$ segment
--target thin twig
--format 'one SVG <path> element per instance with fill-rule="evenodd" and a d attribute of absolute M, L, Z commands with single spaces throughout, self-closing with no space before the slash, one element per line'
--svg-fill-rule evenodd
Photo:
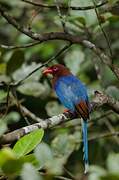
<path fill-rule="evenodd" d="M 32 24 L 34 20 L 40 12 L 40 8 L 36 7 L 33 11 L 32 15 L 28 23 L 28 29 L 31 30 L 32 28 Z"/>
<path fill-rule="evenodd" d="M 114 112 L 112 110 L 108 110 L 110 111 L 105 112 L 99 116 L 95 118 L 92 118 L 88 120 L 88 125 L 89 127 L 95 124 L 100 120 L 101 120 L 106 117 L 107 117 Z M 76 126 L 80 126 L 81 124 L 81 122 L 79 121 L 77 121 L 77 119 L 71 122 L 73 123 L 69 124 L 69 123 L 62 126 L 65 128 L 73 127 Z M 56 129 L 60 127 L 60 125 L 55 127 L 53 128 Z"/>
<path fill-rule="evenodd" d="M 66 168 L 64 166 L 64 170 L 67 174 L 68 175 L 69 175 L 71 179 L 72 177 L 72 180 L 76 180 L 75 176 Z"/>
<path fill-rule="evenodd" d="M 54 127 L 62 123 L 64 123 L 75 118 L 76 118 L 76 114 L 73 114 L 69 112 L 65 112 L 67 113 L 60 114 L 44 120 L 42 120 L 38 123 L 32 124 L 32 125 L 21 128 L 7 134 L 3 135 L 1 139 L 1 143 L 9 143 L 13 141 L 17 140 L 21 137 L 31 132 L 36 129 L 42 128 L 45 129 Z M 93 100 L 94 107 L 99 107 L 105 104 L 106 104 L 114 110 L 119 113 L 119 101 L 114 100 L 113 98 L 102 93 L 98 92 L 96 92 L 95 95 L 96 96 Z M 97 137 L 96 136 L 94 137 L 89 138 L 89 140 L 94 140 L 100 138 L 114 136 L 118 136 L 119 134 L 118 130 L 117 132 L 112 133 L 108 133 L 101 135 Z"/>
<path fill-rule="evenodd" d="M 9 133 L 3 135 L 0 140 L 2 144 L 10 143 L 14 141 L 19 139 L 21 137 L 37 129 L 43 128 L 41 129 L 47 129 L 57 125 L 60 123 L 62 123 L 70 120 L 73 119 L 73 116 L 71 116 L 71 113 L 69 118 L 69 113 L 64 113 L 57 116 L 53 116 L 52 118 L 47 119 L 42 122 L 33 124 L 34 125 L 31 125 L 15 130 Z M 117 131 L 113 133 L 106 133 L 95 136 L 88 138 L 89 141 L 96 140 L 102 138 L 107 138 L 113 136 L 119 136 L 119 131 Z M 81 141 L 82 143 L 82 140 Z"/>
<path fill-rule="evenodd" d="M 38 41 L 37 42 L 33 42 L 23 45 L 13 45 L 15 46 L 11 45 L 11 46 L 1 44 L 0 47 L 1 48 L 9 50 L 18 49 L 28 48 L 39 44 L 41 43 Z"/>
<path fill-rule="evenodd" d="M 27 125 L 30 125 L 30 123 L 27 118 L 23 112 L 21 108 L 21 105 L 17 97 L 16 88 L 11 88 L 11 92 L 14 99 L 16 105 L 21 115 L 24 119 L 26 121 Z"/>
<path fill-rule="evenodd" d="M 94 136 L 87 139 L 90 141 L 97 140 L 103 138 L 108 138 L 114 136 L 119 136 L 119 131 L 116 131 L 112 133 L 109 132 L 95 136 L 94 138 Z"/>
<path fill-rule="evenodd" d="M 30 4 L 34 6 L 43 7 L 41 8 L 55 9 L 56 11 L 56 5 L 50 5 L 46 4 L 38 3 L 32 1 L 24 0 L 20 0 L 26 3 Z M 94 6 L 79 7 L 70 6 L 70 8 L 70 9 L 75 10 L 85 11 L 86 10 L 94 9 Z M 108 3 L 108 1 L 107 0 L 103 2 L 101 2 L 101 3 L 96 5 L 96 8 L 98 8 Z M 60 9 L 67 10 L 69 7 L 63 6 L 64 5 L 60 6 Z"/>
<path fill-rule="evenodd" d="M 87 40 L 82 40 L 82 44 L 86 47 L 92 49 L 93 51 L 99 58 L 102 62 L 104 64 L 110 68 L 110 69 L 119 80 L 119 67 L 113 64 L 112 63 L 112 59 L 108 56 L 100 49 L 95 46 L 96 45 L 91 42 Z"/>
<path fill-rule="evenodd" d="M 60 176 L 55 176 L 55 178 L 62 180 L 73 180 L 71 179 L 66 177 Z"/>
<path fill-rule="evenodd" d="M 105 112 L 99 116 L 93 119 L 92 121 L 94 122 L 95 120 L 95 122 L 110 115 L 110 113 L 111 115 L 113 111 L 112 110 L 108 110 L 110 111 Z M 90 119 L 89 122 L 90 124 Z"/>
<path fill-rule="evenodd" d="M 22 84 L 23 82 L 24 81 L 28 78 L 34 73 L 45 66 L 52 62 L 52 61 L 58 57 L 63 53 L 67 51 L 65 50 L 68 50 L 71 46 L 72 45 L 70 42 L 69 44 L 65 46 L 54 56 L 49 59 L 44 63 L 31 72 L 24 78 L 18 82 L 16 82 L 16 86 L 18 86 Z"/>
<path fill-rule="evenodd" d="M 6 134 L 1 137 L 1 143 L 10 143 L 14 141 L 19 139 L 21 137 L 35 130 L 40 128 L 45 129 L 50 128 L 59 124 L 60 123 L 61 123 L 65 122 L 74 118 L 74 115 L 70 113 L 71 114 L 67 113 L 62 113 L 64 114 L 60 114 L 56 116 L 54 116 L 51 118 L 46 119 L 41 121 L 41 122 L 30 125 L 16 130 L 12 132 Z"/>
<path fill-rule="evenodd" d="M 25 116 L 29 117 L 30 118 L 35 122 L 43 122 L 43 120 L 42 119 L 38 117 L 24 106 L 20 104 L 20 108 L 24 115 Z"/>
<path fill-rule="evenodd" d="M 62 15 L 60 9 L 60 7 L 57 0 L 54 0 L 55 2 L 58 14 L 59 17 L 63 28 L 63 30 L 66 34 L 67 33 L 66 26 L 66 24 L 64 23 L 66 23 L 63 16 Z"/>
<path fill-rule="evenodd" d="M 104 104 L 108 106 L 110 108 L 112 108 L 110 109 L 119 114 L 119 101 L 110 96 L 98 91 L 95 91 L 95 98 L 93 100 L 93 106 L 94 104 L 93 108 L 96 108 L 96 105 L 98 107 L 104 105 Z"/>
<path fill-rule="evenodd" d="M 117 65 L 112 64 L 112 61 L 109 56 L 108 56 L 100 49 L 96 47 L 96 45 L 91 42 L 87 40 L 85 40 L 80 37 L 76 35 L 72 35 L 67 33 L 61 32 L 54 32 L 39 34 L 33 32 L 19 25 L 15 19 L 7 13 L 1 5 L 0 6 L 0 12 L 3 17 L 8 21 L 8 23 L 15 27 L 17 30 L 23 33 L 33 39 L 39 41 L 39 43 L 41 43 L 46 41 L 55 40 L 63 40 L 71 42 L 73 44 L 81 44 L 88 48 L 90 48 L 94 53 L 98 55 L 98 56 L 104 64 L 108 66 L 116 76 L 119 80 L 119 67 L 117 67 Z"/>
<path fill-rule="evenodd" d="M 3 121 L 6 116 L 8 112 L 9 108 L 9 98 L 10 90 L 10 86 L 8 84 L 7 88 L 7 92 L 6 103 L 6 107 L 4 115 L 0 118 L 2 118 Z"/>
<path fill-rule="evenodd" d="M 110 41 L 104 29 L 100 20 L 100 15 L 99 17 L 98 11 L 96 7 L 96 3 L 95 0 L 92 0 L 94 5 L 94 9 L 97 17 L 98 23 L 103 34 L 105 38 L 110 52 L 110 56 L 112 57 L 113 55 L 110 43 Z"/>
<path fill-rule="evenodd" d="M 108 119 L 104 122 L 111 133 L 115 133 L 116 132 L 114 128 L 109 120 L 109 116 Z M 115 139 L 117 144 L 119 145 L 119 141 L 118 137 L 114 136 Z"/>

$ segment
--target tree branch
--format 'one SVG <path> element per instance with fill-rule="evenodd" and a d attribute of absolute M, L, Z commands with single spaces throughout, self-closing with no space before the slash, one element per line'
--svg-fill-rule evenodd
<path fill-rule="evenodd" d="M 45 122 L 40 118 L 38 117 L 24 106 L 20 104 L 20 108 L 23 113 L 23 115 L 29 117 L 30 118 L 35 122 L 41 122 L 39 123 Z"/>
<path fill-rule="evenodd" d="M 14 141 L 19 139 L 21 137 L 37 129 L 41 128 L 45 129 L 50 128 L 59 124 L 67 121 L 73 119 L 74 115 L 70 113 L 62 113 L 64 114 L 60 114 L 56 116 L 51 117 L 53 118 L 49 118 L 45 120 L 44 120 L 41 122 L 30 125 L 19 129 L 12 132 L 6 134 L 2 136 L 1 141 L 0 139 L 1 143 L 10 143 Z"/>
<path fill-rule="evenodd" d="M 100 14 L 99 16 L 98 11 L 96 7 L 96 3 L 95 0 L 92 0 L 95 8 L 94 7 L 95 11 L 97 17 L 98 23 L 103 34 L 107 43 L 107 45 L 109 49 L 111 58 L 113 57 L 112 48 L 111 50 L 110 40 L 106 32 L 103 28 L 102 24 L 100 20 Z"/>
<path fill-rule="evenodd" d="M 97 91 L 95 91 L 95 98 L 93 100 L 93 108 L 95 108 L 106 104 L 107 106 L 115 112 L 119 114 L 119 101 L 113 98 L 112 97 L 105 94 L 101 92 Z"/>
<path fill-rule="evenodd" d="M 101 61 L 105 64 L 111 69 L 118 79 L 119 79 L 119 68 L 116 66 L 112 64 L 112 61 L 109 56 L 105 54 L 102 50 L 96 47 L 96 45 L 89 41 L 77 36 L 78 35 L 74 35 L 63 32 L 53 32 L 40 34 L 32 32 L 32 31 L 21 26 L 17 23 L 15 19 L 6 12 L 0 4 L 0 12 L 3 17 L 8 21 L 8 23 L 15 27 L 17 30 L 23 33 L 33 39 L 39 41 L 39 44 L 46 41 L 55 40 L 61 40 L 68 41 L 75 44 L 81 44 L 87 48 L 88 48 L 92 49 L 95 54 L 97 54 Z"/>
<path fill-rule="evenodd" d="M 34 41 L 36 42 L 27 43 L 29 44 L 19 45 L 14 45 L 16 46 L 12 45 L 6 45 L 0 44 L 0 48 L 7 49 L 7 50 L 20 49 L 27 48 L 40 44 L 39 41 Z"/>
<path fill-rule="evenodd" d="M 4 144 L 6 143 L 10 143 L 31 132 L 36 129 L 41 128 L 45 129 L 50 128 L 51 128 L 60 124 L 66 122 L 75 118 L 76 118 L 76 114 L 74 114 L 70 112 L 65 112 L 67 113 L 60 114 L 56 116 L 54 116 L 50 118 L 43 120 L 39 118 L 36 118 L 39 122 L 19 129 L 12 132 L 6 134 L 2 136 L 0 142 Z M 91 102 L 92 110 L 101 106 L 105 104 L 111 108 L 109 109 L 111 109 L 119 114 L 119 101 L 117 101 L 111 97 L 107 95 L 97 91 L 95 92 L 95 96 L 92 103 Z M 22 106 L 20 107 L 24 114 L 28 114 L 26 115 L 34 119 L 33 113 L 32 113 L 28 110 Z M 116 132 L 114 133 L 111 134 L 113 135 L 117 135 Z M 107 137 L 110 135 L 106 135 Z M 93 139 L 92 137 L 91 140 Z M 119 135 L 119 132 L 118 133 Z"/>
<path fill-rule="evenodd" d="M 71 113 L 69 117 L 69 113 L 65 113 L 64 115 L 64 113 L 57 116 L 54 116 L 51 118 L 44 120 L 44 122 L 36 123 L 35 124 L 24 127 L 17 130 L 15 130 L 2 136 L 0 140 L 1 143 L 4 144 L 10 143 L 19 139 L 23 136 L 35 130 L 40 128 L 45 129 L 50 128 L 57 125 L 57 124 L 68 121 L 69 119 L 72 120 L 69 118 L 72 118 Z M 88 139 L 89 141 L 94 140 L 101 138 L 105 138 L 113 136 L 119 136 L 119 131 L 116 131 L 112 133 L 106 133 L 93 137 L 91 137 Z"/>
<path fill-rule="evenodd" d="M 31 5 L 43 8 L 53 9 L 56 10 L 57 9 L 56 5 L 50 5 L 46 4 L 38 3 L 32 1 L 24 0 L 20 0 Z M 94 6 L 79 7 L 70 6 L 71 11 L 72 10 L 78 10 L 83 11 L 93 9 L 95 8 Z M 101 3 L 96 5 L 96 7 L 97 8 L 102 6 L 108 3 L 108 1 L 107 0 L 103 2 L 101 2 Z M 68 10 L 69 8 L 70 7 L 62 6 L 64 5 L 61 6 L 60 4 L 59 8 L 64 10 Z"/>
<path fill-rule="evenodd" d="M 24 81 L 25 80 L 29 77 L 35 72 L 43 67 L 47 65 L 51 62 L 58 57 L 63 53 L 67 51 L 71 46 L 73 44 L 70 43 L 68 44 L 61 49 L 57 54 L 53 56 L 44 63 L 35 69 L 31 72 L 25 77 L 21 80 L 15 83 L 15 86 L 17 86 L 21 85 Z"/>
<path fill-rule="evenodd" d="M 107 133 L 101 134 L 94 137 L 90 137 L 88 140 L 90 141 L 95 140 L 97 140 L 101 138 L 107 138 L 113 136 L 119 136 L 119 131 L 115 131 L 117 132 L 109 133 L 111 132 Z"/>
<path fill-rule="evenodd" d="M 63 17 L 60 9 L 59 2 L 56 0 L 54 0 L 56 5 L 58 15 L 60 19 L 62 26 L 64 32 L 67 33 L 66 24 L 66 20 L 65 22 L 66 18 L 65 20 L 64 15 Z"/>

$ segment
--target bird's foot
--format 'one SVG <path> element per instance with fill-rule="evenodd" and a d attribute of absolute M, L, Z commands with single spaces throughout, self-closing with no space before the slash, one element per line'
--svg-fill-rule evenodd
<path fill-rule="evenodd" d="M 72 112 L 68 109 L 64 109 L 63 113 L 67 113 L 67 112 L 71 113 Z"/>
<path fill-rule="evenodd" d="M 74 112 L 68 109 L 64 109 L 63 113 L 69 113 L 72 117 L 76 117 L 76 112 Z"/>

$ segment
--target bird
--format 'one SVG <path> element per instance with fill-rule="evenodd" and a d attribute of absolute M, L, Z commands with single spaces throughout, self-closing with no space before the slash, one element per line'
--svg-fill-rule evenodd
<path fill-rule="evenodd" d="M 50 74 L 53 76 L 52 81 L 52 86 L 56 93 L 60 101 L 70 112 L 74 112 L 82 118 L 82 132 L 83 140 L 84 164 L 84 171 L 85 175 L 87 173 L 89 168 L 88 152 L 88 148 L 87 129 L 87 122 L 89 118 L 90 110 L 89 97 L 88 99 L 87 89 L 85 85 L 74 75 L 73 75 L 67 67 L 61 64 L 56 64 L 54 65 L 46 68 L 43 72 L 44 75 Z"/>

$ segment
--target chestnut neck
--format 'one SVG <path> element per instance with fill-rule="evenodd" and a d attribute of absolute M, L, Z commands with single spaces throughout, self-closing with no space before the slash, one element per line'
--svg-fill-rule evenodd
<path fill-rule="evenodd" d="M 64 77 L 62 76 L 67 76 L 72 74 L 67 68 L 66 70 L 62 70 L 60 73 L 60 71 L 57 73 L 53 75 L 52 84 L 53 88 L 55 85 L 55 84 L 59 78 Z"/>

